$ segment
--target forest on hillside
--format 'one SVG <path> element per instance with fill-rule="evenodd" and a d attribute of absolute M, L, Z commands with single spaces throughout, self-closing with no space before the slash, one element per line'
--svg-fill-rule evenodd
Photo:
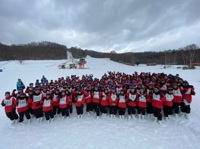
<path fill-rule="evenodd" d="M 46 41 L 41 41 L 43 42 L 34 42 L 26 44 L 20 44 L 14 45 L 16 44 L 10 45 L 0 44 L 0 61 L 11 60 L 21 60 L 19 61 L 28 60 L 51 60 L 66 59 L 67 57 L 67 51 L 71 52 L 74 58 L 84 58 L 88 55 L 92 57 L 99 58 L 109 58 L 114 61 L 130 65 L 140 64 L 144 64 L 153 63 L 167 65 L 186 65 L 191 66 L 192 63 L 200 63 L 200 51 L 199 47 L 195 44 L 191 44 L 181 48 L 171 50 L 171 49 L 158 52 L 153 51 L 145 52 L 141 52 L 133 53 L 135 52 L 123 53 L 115 53 L 117 52 L 104 53 L 91 50 L 85 50 L 75 47 L 68 48 L 64 45 Z"/>

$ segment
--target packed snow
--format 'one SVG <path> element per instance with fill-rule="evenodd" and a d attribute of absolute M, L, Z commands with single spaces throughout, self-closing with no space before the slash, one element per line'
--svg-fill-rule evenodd
<path fill-rule="evenodd" d="M 6 116 L 4 112 L 4 107 L 0 108 L 0 141 L 1 139 L 0 149 L 39 149 L 58 149 L 62 148 L 85 149 L 108 149 L 112 148 L 119 149 L 123 148 L 156 149 L 167 149 L 171 148 L 190 149 L 196 149 L 200 148 L 200 99 L 199 90 L 200 92 L 200 68 L 193 70 L 187 70 L 177 69 L 175 65 L 164 70 L 162 65 L 154 66 L 147 66 L 143 65 L 135 66 L 129 66 L 111 61 L 108 59 L 98 59 L 87 57 L 86 60 L 87 62 L 86 67 L 90 69 L 58 69 L 58 65 L 66 61 L 64 60 L 59 60 L 55 61 L 51 60 L 41 61 L 25 61 L 21 64 L 17 61 L 6 61 L 0 62 L 0 66 L 3 70 L 0 74 L 0 82 L 1 86 L 0 97 L 3 100 L 5 91 L 11 91 L 16 88 L 16 83 L 18 78 L 22 79 L 22 80 L 26 86 L 30 83 L 35 83 L 36 79 L 40 79 L 44 74 L 48 80 L 55 80 L 61 77 L 71 76 L 75 74 L 79 76 L 86 74 L 92 74 L 98 78 L 108 71 L 124 72 L 128 74 L 131 74 L 135 72 L 163 72 L 167 74 L 179 74 L 182 78 L 186 80 L 195 87 L 196 94 L 191 105 L 192 110 L 188 120 L 182 116 L 174 117 L 167 121 L 163 120 L 161 125 L 153 121 L 153 119 L 148 117 L 144 119 L 135 119 L 128 120 L 127 115 L 125 119 L 102 117 L 97 120 L 95 114 L 86 115 L 86 112 L 82 118 L 78 120 L 75 109 L 69 119 L 60 119 L 56 118 L 53 122 L 49 124 L 44 121 L 38 124 L 33 117 L 31 124 L 19 125 L 11 125 L 10 121 Z"/>

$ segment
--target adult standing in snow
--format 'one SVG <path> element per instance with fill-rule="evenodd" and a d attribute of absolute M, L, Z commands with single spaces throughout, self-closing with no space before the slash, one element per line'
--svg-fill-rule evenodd
<path fill-rule="evenodd" d="M 41 79 L 41 84 L 44 85 L 45 85 L 48 81 L 44 75 L 43 75 Z"/>
<path fill-rule="evenodd" d="M 15 107 L 16 109 L 15 104 L 16 98 L 15 98 L 11 96 L 10 97 L 10 92 L 6 91 L 8 92 L 5 92 L 5 97 L 2 101 L 1 104 L 4 108 L 5 106 L 5 111 L 6 115 L 12 122 L 12 124 L 16 123 L 18 119 L 18 115 L 16 114 Z"/>
<path fill-rule="evenodd" d="M 17 83 L 16 84 L 17 90 L 21 90 L 25 89 L 25 86 L 21 79 L 18 79 Z"/>

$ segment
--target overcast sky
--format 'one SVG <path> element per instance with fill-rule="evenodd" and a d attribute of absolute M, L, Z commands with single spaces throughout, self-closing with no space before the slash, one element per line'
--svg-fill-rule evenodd
<path fill-rule="evenodd" d="M 67 47 L 76 46 L 85 49 L 89 49 L 99 51 L 109 52 L 114 49 L 117 52 L 126 52 L 130 51 L 134 52 L 145 51 L 160 51 L 168 49 L 175 49 L 193 43 L 200 45 L 200 0 L 0 0 L 0 42 L 6 44 L 15 44 L 42 41 L 48 41 L 55 42 L 66 45 Z"/>

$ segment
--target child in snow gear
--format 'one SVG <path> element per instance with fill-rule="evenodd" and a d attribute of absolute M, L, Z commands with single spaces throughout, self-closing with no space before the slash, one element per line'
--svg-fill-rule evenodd
<path fill-rule="evenodd" d="M 59 101 L 59 97 L 61 97 L 61 93 L 60 93 L 59 89 L 56 89 L 53 93 L 52 97 L 53 103 L 53 113 L 54 117 L 57 113 L 58 116 L 60 114 Z"/>
<path fill-rule="evenodd" d="M 16 99 L 14 97 L 10 96 L 10 92 L 5 92 L 5 97 L 2 101 L 1 104 L 4 108 L 5 106 L 5 111 L 6 115 L 12 122 L 12 124 L 16 123 L 18 119 L 18 115 L 16 114 L 15 107 L 16 109 L 15 104 Z"/>
<path fill-rule="evenodd" d="M 162 114 L 161 112 L 163 108 L 163 94 L 160 92 L 159 87 L 154 87 L 154 90 L 152 96 L 152 101 L 153 113 L 156 120 L 157 118 L 158 123 L 159 121 L 159 124 L 162 119 Z"/>
<path fill-rule="evenodd" d="M 75 99 L 76 103 L 75 106 L 76 104 L 76 109 L 78 117 L 79 118 L 81 118 L 83 114 L 83 110 L 84 100 L 84 95 L 81 90 L 82 89 L 78 89 L 76 94 L 76 98 Z"/>
<path fill-rule="evenodd" d="M 137 106 L 138 114 L 138 118 L 144 119 L 145 114 L 146 104 L 147 97 L 146 96 L 144 87 L 141 87 L 138 94 L 137 99 Z"/>
<path fill-rule="evenodd" d="M 22 93 L 17 99 L 15 102 L 18 114 L 19 114 L 19 123 L 23 123 L 24 119 L 24 114 L 29 122 L 30 122 L 30 115 L 28 110 L 29 106 L 28 108 L 28 102 L 27 97 L 25 93 Z"/>
<path fill-rule="evenodd" d="M 110 109 L 108 110 L 110 110 L 111 118 L 112 118 L 116 117 L 117 111 L 118 97 L 116 93 L 116 92 L 115 88 L 112 88 L 112 90 L 110 94 L 109 105 Z"/>
<path fill-rule="evenodd" d="M 100 114 L 100 103 L 99 105 L 102 95 L 102 94 L 98 89 L 98 87 L 96 87 L 95 86 L 94 91 L 92 95 L 93 99 L 92 98 L 94 109 L 96 113 L 97 118 L 99 118 Z"/>
<path fill-rule="evenodd" d="M 127 99 L 128 113 L 128 118 L 130 119 L 132 118 L 130 117 L 135 118 L 135 115 L 136 111 L 135 109 L 136 105 L 136 101 L 135 103 L 137 95 L 137 94 L 135 89 L 132 85 L 127 93 Z"/>
<path fill-rule="evenodd" d="M 183 86 L 184 87 L 183 90 L 183 99 L 181 105 L 181 112 L 182 112 L 184 113 L 186 118 L 188 118 L 188 114 L 189 114 L 191 110 L 190 105 L 192 101 L 192 95 L 195 95 L 194 87 L 192 85 L 188 85 L 190 84 L 186 81 L 182 82 L 184 83 Z"/>
<path fill-rule="evenodd" d="M 33 98 L 28 101 L 31 102 L 31 107 L 33 111 L 34 115 L 39 123 L 40 121 L 41 123 L 43 115 L 42 108 L 42 103 L 43 97 L 41 93 L 39 88 L 36 88 L 34 94 L 33 93 Z"/>
<path fill-rule="evenodd" d="M 46 96 L 43 101 L 43 107 L 42 105 L 43 109 L 41 110 L 43 110 L 47 123 L 50 123 L 50 119 L 51 117 L 51 121 L 52 121 L 54 117 L 53 113 L 52 109 L 53 111 L 53 106 L 52 106 L 54 101 L 51 99 L 51 93 L 48 91 L 46 94 Z"/>
<path fill-rule="evenodd" d="M 123 119 L 124 119 L 126 107 L 127 107 L 126 102 L 127 101 L 124 90 L 121 90 L 119 95 L 118 108 L 119 117 Z"/>
<path fill-rule="evenodd" d="M 173 113 L 173 102 L 172 102 L 174 98 L 173 92 L 173 88 L 169 87 L 167 90 L 167 92 L 165 94 L 165 99 L 163 103 L 163 109 L 164 115 L 166 119 L 169 119 L 169 115 L 170 117 Z"/>
<path fill-rule="evenodd" d="M 68 118 L 69 117 L 69 113 L 67 108 L 68 104 L 67 102 L 68 100 L 68 96 L 66 96 L 66 94 L 64 90 L 63 90 L 61 94 L 61 97 L 59 99 L 59 107 L 61 111 L 62 117 L 63 118 L 67 117 Z"/>
<path fill-rule="evenodd" d="M 110 97 L 108 89 L 105 89 L 102 93 L 102 97 L 100 103 L 100 110 L 102 114 L 103 117 L 106 116 L 108 107 L 108 102 Z"/>

